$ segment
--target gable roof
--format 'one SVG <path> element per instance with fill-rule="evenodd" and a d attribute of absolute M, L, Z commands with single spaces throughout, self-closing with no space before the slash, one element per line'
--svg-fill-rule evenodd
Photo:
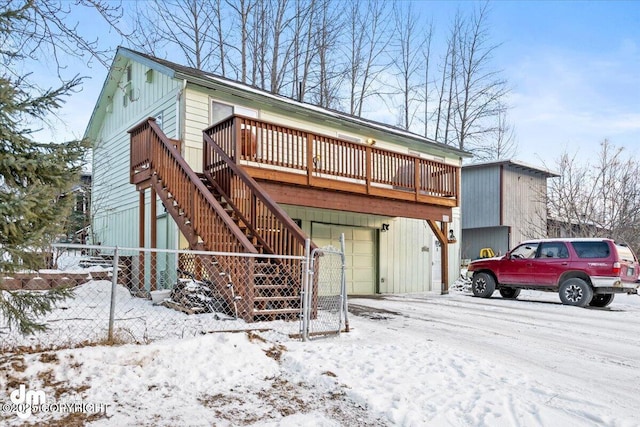
<path fill-rule="evenodd" d="M 217 75 L 175 63 L 119 46 L 85 132 L 84 138 L 95 139 L 107 104 L 106 100 L 113 94 L 129 60 L 138 62 L 154 70 L 170 77 L 208 88 L 215 89 L 223 87 L 233 93 L 242 94 L 244 98 L 268 103 L 290 112 L 299 114 L 301 113 L 324 120 L 348 122 L 353 125 L 405 138 L 451 154 L 466 158 L 471 157 L 470 153 L 452 146 L 443 144 L 397 127 L 347 114 L 336 110 L 328 109 L 282 96 Z"/>

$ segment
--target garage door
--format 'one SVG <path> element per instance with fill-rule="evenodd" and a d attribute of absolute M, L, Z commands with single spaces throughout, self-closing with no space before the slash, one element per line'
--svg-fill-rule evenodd
<path fill-rule="evenodd" d="M 317 223 L 312 223 L 312 240 L 319 247 L 331 245 L 339 247 L 340 234 L 345 233 L 345 249 L 346 263 L 345 270 L 347 290 L 349 295 L 368 295 L 376 293 L 376 259 L 375 230 L 367 228 L 332 225 Z"/>

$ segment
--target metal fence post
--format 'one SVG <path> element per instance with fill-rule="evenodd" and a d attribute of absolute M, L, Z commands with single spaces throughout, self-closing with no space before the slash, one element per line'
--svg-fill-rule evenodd
<path fill-rule="evenodd" d="M 114 250 L 112 270 L 112 285 L 111 289 L 110 310 L 109 316 L 108 337 L 108 341 L 113 342 L 114 317 L 115 313 L 115 302 L 117 286 L 118 278 L 118 263 L 119 265 L 118 247 L 116 246 Z"/>
<path fill-rule="evenodd" d="M 309 323 L 310 319 L 309 302 L 309 287 L 311 271 L 311 263 L 310 240 L 308 237 L 305 241 L 305 257 L 303 273 L 303 288 L 301 297 L 302 309 L 302 329 L 301 333 L 303 341 L 307 341 L 309 337 Z"/>
<path fill-rule="evenodd" d="M 345 273 L 346 267 L 345 244 L 345 237 L 343 232 L 340 237 L 341 253 L 341 259 L 342 263 L 341 268 L 341 296 L 342 300 L 341 309 L 343 311 L 345 324 L 345 332 L 349 332 L 348 311 L 348 306 L 346 286 L 346 277 Z M 341 331 L 339 329 L 338 333 Z"/>

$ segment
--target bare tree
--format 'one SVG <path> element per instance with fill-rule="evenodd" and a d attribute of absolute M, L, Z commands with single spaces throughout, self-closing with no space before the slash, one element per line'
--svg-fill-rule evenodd
<path fill-rule="evenodd" d="M 491 68 L 492 53 L 500 46 L 495 44 L 490 44 L 487 19 L 488 13 L 488 2 L 474 12 L 470 20 L 465 23 L 462 31 L 458 33 L 459 72 L 456 80 L 456 96 L 455 105 L 456 119 L 455 128 L 458 148 L 473 151 L 475 145 L 481 145 L 494 137 L 496 130 L 494 126 L 495 119 L 507 109 L 503 101 L 508 91 L 506 82 L 500 75 L 500 71 Z"/>
<path fill-rule="evenodd" d="M 295 5 L 295 18 L 293 22 L 292 61 L 291 96 L 298 99 L 300 101 L 304 101 L 304 96 L 309 78 L 312 61 L 314 60 L 315 54 L 313 47 L 314 40 L 313 31 L 313 24 L 318 12 L 318 6 L 319 2 L 315 0 L 296 0 Z"/>
<path fill-rule="evenodd" d="M 451 56 L 449 78 L 448 85 L 449 85 L 447 98 L 448 102 L 447 102 L 445 126 L 444 141 L 445 144 L 450 144 L 449 133 L 453 119 L 453 113 L 457 106 L 455 103 L 454 90 L 459 74 L 459 55 L 456 42 L 460 36 L 462 21 L 459 15 L 457 15 L 451 40 Z"/>
<path fill-rule="evenodd" d="M 252 72 L 251 73 L 251 83 L 255 86 L 265 89 L 267 77 L 267 71 L 266 67 L 269 36 L 269 30 L 270 24 L 268 19 L 269 9 L 268 0 L 258 0 L 253 10 L 248 42 L 250 54 Z"/>
<path fill-rule="evenodd" d="M 426 34 L 423 54 L 425 79 L 424 80 L 424 114 L 423 118 L 424 124 L 424 137 L 429 138 L 429 124 L 432 118 L 433 113 L 429 111 L 432 88 L 431 85 L 430 65 L 431 67 L 431 51 L 433 32 L 433 22 L 430 22 Z"/>
<path fill-rule="evenodd" d="M 475 147 L 474 152 L 474 157 L 478 160 L 487 160 L 485 161 L 508 159 L 512 158 L 516 155 L 518 146 L 516 141 L 515 130 L 512 124 L 508 122 L 506 111 L 501 111 L 495 119 L 497 123 L 494 128 L 493 137 L 487 138 L 486 143 Z"/>
<path fill-rule="evenodd" d="M 292 45 L 288 43 L 283 47 L 285 34 L 289 29 L 294 18 L 285 16 L 290 2 L 289 0 L 278 0 L 276 9 L 274 14 L 273 25 L 271 29 L 272 39 L 271 65 L 270 72 L 270 90 L 274 93 L 279 93 L 281 92 L 285 76 L 288 70 L 288 66 L 292 52 Z"/>
<path fill-rule="evenodd" d="M 550 228 L 548 234 L 563 237 L 590 237 L 594 236 L 609 237 L 628 244 L 636 249 L 640 248 L 640 225 L 638 221 L 640 214 L 640 164 L 621 147 L 615 146 L 606 140 L 601 143 L 600 153 L 593 163 L 578 164 L 576 155 L 570 156 L 564 152 L 557 162 L 561 176 L 550 183 L 547 202 Z"/>
<path fill-rule="evenodd" d="M 347 69 L 347 78 L 349 89 L 349 113 L 361 117 L 364 102 L 368 97 L 376 95 L 380 96 L 380 92 L 374 91 L 373 86 L 379 76 L 389 65 L 382 63 L 382 55 L 386 52 L 390 39 L 389 14 L 385 4 L 379 0 L 354 0 L 346 10 L 346 15 L 348 23 L 348 30 L 345 36 L 349 42 L 344 44 L 347 49 L 348 64 Z"/>
<path fill-rule="evenodd" d="M 80 32 L 77 22 L 72 22 L 72 7 L 76 6 L 94 10 L 107 24 L 113 28 L 123 37 L 129 35 L 119 30 L 122 13 L 121 7 L 107 1 L 95 0 L 79 0 L 73 4 L 62 0 L 42 1 L 27 0 L 23 2 L 27 6 L 24 13 L 28 15 L 22 27 L 13 30 L 12 39 L 20 56 L 38 60 L 42 59 L 44 55 L 55 63 L 61 78 L 60 71 L 66 68 L 66 56 L 86 59 L 88 64 L 97 61 L 107 68 L 110 63 L 111 49 L 100 44 L 98 39 L 89 39 Z M 10 2 L 5 2 L 4 8 L 10 7 Z"/>
<path fill-rule="evenodd" d="M 421 71 L 423 64 L 419 59 L 425 42 L 424 39 L 419 39 L 417 33 L 418 27 L 418 16 L 413 7 L 413 3 L 408 3 L 406 7 L 402 7 L 398 3 L 394 3 L 395 38 L 393 44 L 394 49 L 398 54 L 393 58 L 393 62 L 397 71 L 396 77 L 398 82 L 398 88 L 402 99 L 401 104 L 399 122 L 398 124 L 405 129 L 409 130 L 412 124 L 416 111 L 413 104 L 417 97 L 415 80 Z"/>
<path fill-rule="evenodd" d="M 191 67 L 228 76 L 229 68 L 228 47 L 233 45 L 231 38 L 233 26 L 227 24 L 223 17 L 228 15 L 229 10 L 225 9 L 222 0 L 173 0 L 167 1 L 153 0 L 145 3 L 136 2 L 134 7 L 130 12 L 130 26 L 135 29 L 127 39 L 131 47 L 157 57 L 166 57 L 179 62 L 183 61 Z M 182 58 L 176 58 L 176 52 L 180 52 Z"/>
<path fill-rule="evenodd" d="M 441 75 L 436 113 L 435 140 L 447 144 L 448 140 L 449 130 L 451 126 L 451 113 L 453 106 L 454 99 L 453 94 L 453 88 L 457 73 L 457 66 L 458 62 L 457 51 L 457 41 L 462 23 L 462 18 L 458 10 L 451 27 L 443 64 L 441 67 L 442 72 Z M 445 130 L 441 130 L 443 126 Z M 444 138 L 441 137 L 444 133 Z"/>
<path fill-rule="evenodd" d="M 226 4 L 236 13 L 236 16 L 240 23 L 239 29 L 240 33 L 240 47 L 238 47 L 231 45 L 231 48 L 238 51 L 240 55 L 240 67 L 239 80 L 243 83 L 247 83 L 248 65 L 247 56 L 249 33 L 250 32 L 249 21 L 252 10 L 256 5 L 255 0 L 239 0 L 235 1 L 225 0 Z"/>
<path fill-rule="evenodd" d="M 344 73 L 342 66 L 337 60 L 336 48 L 340 40 L 342 23 L 341 18 L 341 9 L 337 7 L 329 0 L 318 0 L 318 15 L 313 24 L 315 54 L 314 59 L 316 72 L 313 77 L 314 81 L 310 90 L 313 102 L 321 107 L 339 109 L 341 84 Z"/>

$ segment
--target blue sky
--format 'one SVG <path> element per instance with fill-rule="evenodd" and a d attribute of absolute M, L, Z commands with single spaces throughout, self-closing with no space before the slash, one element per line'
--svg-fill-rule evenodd
<path fill-rule="evenodd" d="M 505 75 L 512 87 L 510 116 L 517 130 L 520 158 L 531 163 L 553 163 L 559 152 L 577 153 L 579 158 L 588 159 L 596 153 L 602 140 L 606 138 L 618 146 L 623 146 L 637 156 L 640 152 L 640 1 L 601 2 L 497 2 L 493 3 L 492 28 L 495 39 L 505 41 L 497 52 L 496 61 L 504 69 Z"/>
<path fill-rule="evenodd" d="M 595 156 L 602 140 L 606 138 L 616 145 L 625 147 L 631 155 L 640 156 L 640 1 L 579 2 L 575 1 L 496 1 L 491 3 L 490 32 L 493 41 L 503 43 L 494 54 L 495 67 L 502 69 L 511 89 L 509 117 L 515 128 L 518 147 L 516 158 L 531 164 L 552 167 L 563 150 L 585 160 Z M 64 124 L 56 121 L 54 139 L 66 139 L 82 136 L 107 72 L 99 63 L 89 68 L 76 60 L 68 71 L 90 76 L 81 92 L 70 97 L 59 115 Z M 465 11 L 477 5 L 473 2 L 416 1 L 415 5 L 438 26 L 446 26 L 458 8 Z M 92 20 L 101 42 L 111 44 L 114 49 L 122 42 Z M 47 87 L 47 76 L 41 76 L 40 84 Z"/>

